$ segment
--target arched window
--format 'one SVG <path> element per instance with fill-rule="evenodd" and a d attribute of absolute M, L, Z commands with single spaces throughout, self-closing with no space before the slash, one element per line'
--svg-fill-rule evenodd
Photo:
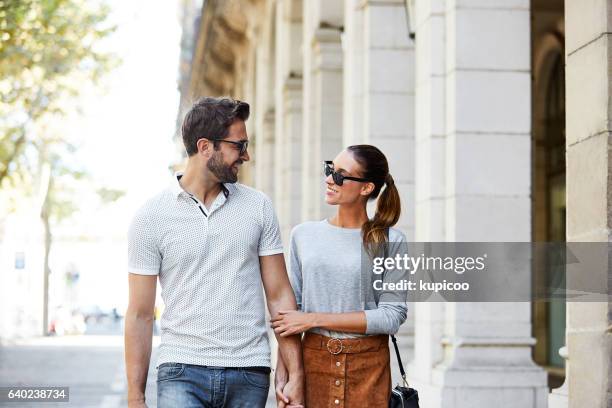
<path fill-rule="evenodd" d="M 534 118 L 533 137 L 533 240 L 564 242 L 566 238 L 566 198 L 565 128 L 565 81 L 563 36 L 550 34 L 547 39 L 540 44 L 545 49 L 540 56 L 539 66 L 534 67 L 534 97 L 533 114 Z M 534 351 L 534 360 L 546 368 L 549 374 L 549 388 L 556 388 L 563 382 L 565 361 L 559 354 L 559 349 L 565 345 L 565 322 L 566 308 L 564 299 L 557 299 L 549 302 L 534 302 L 533 308 L 534 332 L 537 341 Z M 548 279 L 545 277 L 536 275 L 536 279 Z M 536 261 L 548 263 L 547 259 Z"/>
<path fill-rule="evenodd" d="M 546 94 L 545 143 L 546 198 L 547 234 L 549 241 L 566 241 L 566 195 L 565 126 L 565 84 L 564 55 L 557 54 L 551 70 Z M 558 353 L 559 349 L 564 346 L 565 330 L 565 301 L 553 301 L 548 304 L 548 364 L 555 367 L 564 367 L 564 360 Z"/>

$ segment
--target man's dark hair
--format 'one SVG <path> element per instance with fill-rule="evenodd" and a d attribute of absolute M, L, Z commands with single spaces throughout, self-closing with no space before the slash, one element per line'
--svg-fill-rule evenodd
<path fill-rule="evenodd" d="M 231 124 L 236 120 L 246 121 L 248 119 L 250 112 L 249 104 L 241 101 L 227 98 L 219 98 L 205 97 L 198 100 L 191 108 L 186 115 L 181 128 L 183 141 L 189 157 L 197 153 L 197 141 L 202 138 L 215 139 L 225 139 L 228 135 Z M 218 143 L 214 143 L 216 149 Z"/>

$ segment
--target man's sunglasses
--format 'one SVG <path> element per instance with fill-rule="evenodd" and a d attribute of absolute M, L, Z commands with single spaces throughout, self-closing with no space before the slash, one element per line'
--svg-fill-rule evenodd
<path fill-rule="evenodd" d="M 233 141 L 222 139 L 217 139 L 205 138 L 209 140 L 221 142 L 230 143 L 235 145 L 238 146 L 240 156 L 244 155 L 247 152 L 249 140 Z"/>
<path fill-rule="evenodd" d="M 362 182 L 370 182 L 370 180 L 363 178 L 359 178 L 355 177 L 345 176 L 339 173 L 334 170 L 332 161 L 324 161 L 324 168 L 325 176 L 332 175 L 333 182 L 337 185 L 342 187 L 344 180 L 350 180 Z"/>

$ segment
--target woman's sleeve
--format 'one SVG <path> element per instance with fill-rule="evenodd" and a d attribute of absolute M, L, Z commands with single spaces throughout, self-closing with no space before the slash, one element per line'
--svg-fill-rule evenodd
<path fill-rule="evenodd" d="M 289 266 L 289 279 L 295 295 L 297 304 L 297 309 L 302 311 L 302 269 L 296 242 L 295 229 L 291 233 L 290 243 Z"/>
<path fill-rule="evenodd" d="M 375 309 L 365 310 L 367 325 L 366 334 L 394 334 L 398 332 L 399 328 L 404 322 L 406 320 L 407 312 L 407 307 L 405 302 L 402 304 L 394 302 L 391 303 L 379 302 L 378 307 Z"/>
<path fill-rule="evenodd" d="M 367 325 L 366 334 L 394 334 L 398 332 L 400 326 L 405 322 L 407 315 L 407 311 L 406 296 L 397 291 L 379 291 L 380 295 L 377 307 L 376 309 L 365 310 Z M 382 279 L 383 282 L 398 282 L 403 277 L 404 271 L 399 271 L 391 270 L 384 273 Z M 389 244 L 398 247 L 406 245 L 405 235 L 401 234 Z"/>

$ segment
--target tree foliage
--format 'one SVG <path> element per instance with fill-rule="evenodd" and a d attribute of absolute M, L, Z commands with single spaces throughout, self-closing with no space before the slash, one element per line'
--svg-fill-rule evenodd
<path fill-rule="evenodd" d="M 55 144 L 66 144 L 63 135 L 48 131 L 50 122 L 56 121 L 67 112 L 78 108 L 77 97 L 84 86 L 98 81 L 117 61 L 114 56 L 99 50 L 98 43 L 115 29 L 106 22 L 110 10 L 105 4 L 86 0 L 0 0 L 0 189 L 4 179 L 21 171 L 35 171 L 40 161 L 48 157 Z"/>

